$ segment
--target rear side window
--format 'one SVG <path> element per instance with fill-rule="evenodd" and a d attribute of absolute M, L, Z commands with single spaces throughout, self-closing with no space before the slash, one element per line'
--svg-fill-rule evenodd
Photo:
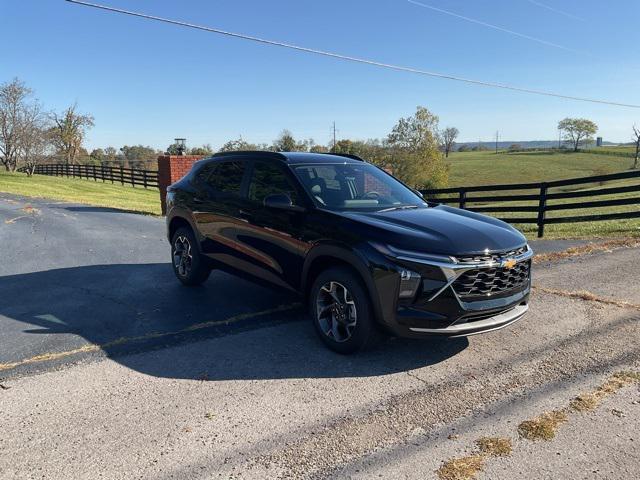
<path fill-rule="evenodd" d="M 283 170 L 276 165 L 269 163 L 257 161 L 254 165 L 253 173 L 249 187 L 249 199 L 262 204 L 267 196 L 274 194 L 285 194 L 290 197 L 294 205 L 298 205 L 298 195 L 295 187 Z"/>
<path fill-rule="evenodd" d="M 207 182 L 212 189 L 218 192 L 229 194 L 240 195 L 242 182 L 244 174 L 245 168 L 244 162 L 224 162 L 217 165 L 211 176 L 209 177 Z"/>

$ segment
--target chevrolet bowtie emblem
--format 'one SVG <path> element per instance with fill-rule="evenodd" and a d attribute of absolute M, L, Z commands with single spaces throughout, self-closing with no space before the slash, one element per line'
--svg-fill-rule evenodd
<path fill-rule="evenodd" d="M 517 263 L 515 259 L 511 258 L 507 259 L 502 260 L 501 265 L 503 268 L 507 269 L 511 269 L 515 267 L 516 263 Z"/>

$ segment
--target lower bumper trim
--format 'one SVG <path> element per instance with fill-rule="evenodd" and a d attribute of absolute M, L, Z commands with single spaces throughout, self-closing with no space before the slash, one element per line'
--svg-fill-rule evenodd
<path fill-rule="evenodd" d="M 467 336 L 497 330 L 505 327 L 514 323 L 525 315 L 529 308 L 528 304 L 517 305 L 513 310 L 485 319 L 474 322 L 473 321 L 456 325 L 456 323 L 445 328 L 428 328 L 410 327 L 411 331 L 417 333 L 443 335 L 454 337 Z"/>

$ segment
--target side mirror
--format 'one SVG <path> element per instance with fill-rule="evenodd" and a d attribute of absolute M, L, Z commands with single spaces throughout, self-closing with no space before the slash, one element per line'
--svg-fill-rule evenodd
<path fill-rule="evenodd" d="M 303 212 L 305 211 L 304 207 L 294 205 L 289 195 L 285 194 L 272 194 L 265 197 L 264 202 L 263 201 L 265 207 L 274 209 L 291 211 L 294 212 Z"/>

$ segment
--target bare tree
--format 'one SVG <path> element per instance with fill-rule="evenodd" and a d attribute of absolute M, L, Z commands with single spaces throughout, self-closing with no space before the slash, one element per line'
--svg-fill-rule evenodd
<path fill-rule="evenodd" d="M 634 124 L 633 128 L 635 147 L 635 156 L 634 160 L 633 169 L 637 169 L 640 155 L 640 129 L 638 129 Z"/>
<path fill-rule="evenodd" d="M 454 127 L 447 127 L 442 133 L 442 138 L 445 155 L 446 158 L 448 158 L 449 154 L 452 150 L 455 144 L 455 141 L 459 134 L 459 130 Z"/>
<path fill-rule="evenodd" d="M 16 171 L 23 137 L 34 114 L 39 114 L 39 104 L 35 101 L 29 101 L 33 92 L 20 79 L 16 78 L 10 82 L 0 85 L 0 161 L 5 167 L 7 171 Z"/>
<path fill-rule="evenodd" d="M 53 141 L 59 153 L 63 154 L 67 164 L 74 163 L 77 156 L 82 146 L 87 130 L 94 126 L 94 120 L 92 116 L 78 113 L 76 103 L 68 108 L 60 115 L 54 113 L 51 118 L 54 124 L 51 132 Z"/>
<path fill-rule="evenodd" d="M 51 138 L 51 130 L 50 126 L 45 120 L 41 120 L 32 126 L 25 134 L 22 141 L 20 154 L 21 162 L 25 168 L 25 172 L 28 176 L 32 176 L 35 172 L 36 166 L 53 157 L 54 150 Z"/>

